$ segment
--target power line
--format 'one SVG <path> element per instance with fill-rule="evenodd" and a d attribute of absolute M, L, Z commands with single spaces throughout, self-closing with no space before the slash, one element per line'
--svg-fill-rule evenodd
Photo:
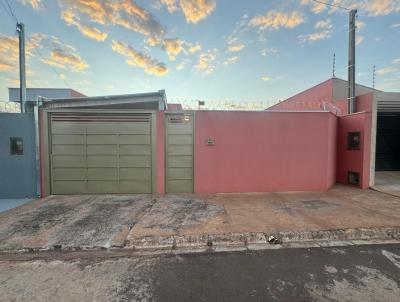
<path fill-rule="evenodd" d="M 67 88 L 71 88 L 71 86 L 69 84 L 61 75 L 56 69 L 51 66 L 47 64 L 44 65 L 48 66 L 62 81 L 63 81 Z M 45 62 L 45 59 L 39 50 L 40 49 L 34 48 L 34 51 L 39 55 L 43 62 L 44 60 Z"/>
<path fill-rule="evenodd" d="M 7 14 L 12 20 L 14 23 L 14 19 L 12 15 L 8 9 L 5 5 L 4 2 L 0 1 L 0 3 L 2 6 L 4 10 Z"/>
<path fill-rule="evenodd" d="M 18 22 L 19 22 L 13 11 L 13 10 L 8 0 L 4 0 L 6 3 L 9 9 L 9 13 L 10 12 L 12 16 L 18 24 Z"/>
<path fill-rule="evenodd" d="M 312 0 L 312 1 L 317 3 L 326 5 L 331 7 L 335 7 L 341 9 L 349 11 L 352 9 L 348 8 L 342 6 L 329 3 L 317 0 Z"/>
<path fill-rule="evenodd" d="M 8 1 L 9 0 L 3 0 L 6 2 L 9 9 L 7 9 L 3 2 L 0 1 L 0 2 L 2 6 L 9 16 L 13 19 L 18 23 L 19 22 L 18 19 L 13 12 L 13 11 Z M 64 82 L 65 86 L 69 88 L 71 87 L 68 83 L 61 75 L 58 71 L 51 66 L 46 64 L 45 65 L 47 66 Z M 44 57 L 39 50 L 40 49 L 34 48 L 33 49 L 39 57 L 44 61 L 45 59 Z"/>

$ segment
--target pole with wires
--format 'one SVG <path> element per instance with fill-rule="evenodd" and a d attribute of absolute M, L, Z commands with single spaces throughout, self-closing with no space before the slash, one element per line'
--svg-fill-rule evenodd
<path fill-rule="evenodd" d="M 26 111 L 26 78 L 25 57 L 25 28 L 23 23 L 19 22 L 18 21 L 16 29 L 18 33 L 19 39 L 19 64 L 20 86 L 20 99 L 21 113 L 25 113 Z"/>
<path fill-rule="evenodd" d="M 348 114 L 355 113 L 356 111 L 355 86 L 355 35 L 356 27 L 355 22 L 357 10 L 351 10 L 349 13 L 349 32 L 348 67 Z"/>

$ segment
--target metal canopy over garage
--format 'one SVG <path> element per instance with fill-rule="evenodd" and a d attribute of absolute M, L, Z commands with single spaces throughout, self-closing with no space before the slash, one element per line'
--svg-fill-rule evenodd
<path fill-rule="evenodd" d="M 51 113 L 50 138 L 51 194 L 120 193 L 152 193 L 152 137 L 151 133 L 152 121 L 150 113 L 81 113 L 56 112 Z"/>

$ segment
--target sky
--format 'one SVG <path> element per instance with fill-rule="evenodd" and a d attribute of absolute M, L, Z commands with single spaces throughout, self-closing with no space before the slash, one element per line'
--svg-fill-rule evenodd
<path fill-rule="evenodd" d="M 26 25 L 27 87 L 70 87 L 89 96 L 149 92 L 165 89 L 168 101 L 203 100 L 210 102 L 276 102 L 332 77 L 333 53 L 336 57 L 335 76 L 347 79 L 348 10 L 336 7 L 358 8 L 357 21 L 356 75 L 357 83 L 372 86 L 373 65 L 376 65 L 376 88 L 388 91 L 400 91 L 400 0 L 325 0 L 330 6 L 311 0 L 89 0 L 0 0 L 0 101 L 8 101 L 7 87 L 18 87 L 18 40 L 15 28 L 15 19 L 10 12 L 10 8 L 17 19 Z"/>

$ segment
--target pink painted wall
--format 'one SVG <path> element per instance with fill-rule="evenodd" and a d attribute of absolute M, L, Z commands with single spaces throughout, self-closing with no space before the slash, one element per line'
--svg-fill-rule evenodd
<path fill-rule="evenodd" d="M 168 103 L 168 110 L 172 111 L 176 110 L 177 111 L 183 110 L 182 105 L 183 104 L 177 103 Z"/>
<path fill-rule="evenodd" d="M 283 101 L 268 108 L 267 110 L 320 110 L 321 104 L 322 102 L 326 102 L 331 103 L 333 98 L 332 79 L 326 81 L 306 90 L 287 99 Z"/>
<path fill-rule="evenodd" d="M 302 191 L 309 190 L 328 190 L 335 182 L 337 122 L 337 117 L 328 112 L 224 112 L 202 111 L 196 112 L 195 125 L 195 160 L 194 165 L 195 179 L 195 193 L 236 192 Z M 213 146 L 207 146 L 204 141 L 208 138 L 213 138 L 217 143 Z"/>
<path fill-rule="evenodd" d="M 337 152 L 338 156 L 337 167 L 337 180 L 339 183 L 348 184 L 348 172 L 351 171 L 360 173 L 360 188 L 368 188 L 369 186 L 370 163 L 371 153 L 371 136 L 372 114 L 369 112 L 362 112 L 349 115 L 338 117 L 338 135 Z M 347 138 L 348 132 L 361 131 L 361 137 L 360 150 L 347 150 Z"/>
<path fill-rule="evenodd" d="M 156 148 L 157 152 L 156 157 L 156 193 L 162 195 L 165 193 L 165 158 L 164 149 L 165 151 L 164 145 L 165 141 L 164 130 L 164 116 L 165 118 L 164 112 L 160 111 L 156 113 Z"/>

